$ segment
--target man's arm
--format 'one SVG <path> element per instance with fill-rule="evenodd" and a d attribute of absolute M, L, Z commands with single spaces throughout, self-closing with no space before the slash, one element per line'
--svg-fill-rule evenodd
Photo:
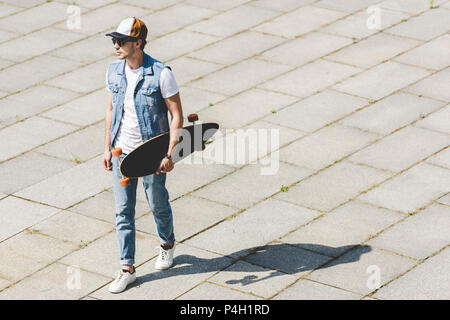
<path fill-rule="evenodd" d="M 113 111 L 112 102 L 112 96 L 110 92 L 108 92 L 108 98 L 106 111 L 105 122 L 105 141 L 104 150 L 103 165 L 104 169 L 110 171 L 112 170 L 111 157 L 112 157 L 110 149 L 111 140 L 110 135 L 111 128 L 112 122 L 112 109 Z"/>
<path fill-rule="evenodd" d="M 171 116 L 170 129 L 170 138 L 169 147 L 167 153 L 171 154 L 174 148 L 178 142 L 180 131 L 183 125 L 183 116 L 180 95 L 178 93 L 168 98 L 164 98 L 165 103 L 169 111 Z M 160 167 L 156 173 L 162 172 L 165 173 L 171 171 L 173 168 L 173 161 L 166 158 L 164 158 L 161 163 Z"/>

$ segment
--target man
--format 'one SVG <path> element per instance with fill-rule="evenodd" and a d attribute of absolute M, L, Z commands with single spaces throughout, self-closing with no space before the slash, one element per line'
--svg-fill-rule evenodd
<path fill-rule="evenodd" d="M 171 158 L 171 153 L 178 140 L 176 135 L 183 123 L 182 109 L 178 88 L 170 68 L 143 52 L 146 43 L 147 29 L 143 21 L 133 17 L 122 21 L 115 32 L 105 35 L 111 37 L 119 60 L 110 64 L 107 73 L 108 104 L 106 112 L 105 148 L 103 163 L 105 169 L 113 172 L 113 185 L 116 208 L 116 228 L 120 252 L 121 269 L 116 278 L 109 287 L 111 293 L 121 293 L 128 285 L 136 280 L 135 264 L 135 225 L 134 220 L 135 212 L 137 179 L 131 179 L 131 185 L 123 187 L 118 184 L 120 176 L 118 159 L 111 156 L 111 148 L 118 147 L 122 148 L 122 158 L 142 142 L 170 129 L 170 142 L 166 157 L 162 161 L 156 174 L 143 177 L 143 184 L 148 203 L 152 211 L 161 243 L 160 252 L 155 264 L 156 269 L 163 270 L 172 267 L 175 244 L 172 213 L 167 190 L 165 187 L 166 173 L 173 169 L 174 164 Z M 167 110 L 171 115 L 170 127 Z"/>

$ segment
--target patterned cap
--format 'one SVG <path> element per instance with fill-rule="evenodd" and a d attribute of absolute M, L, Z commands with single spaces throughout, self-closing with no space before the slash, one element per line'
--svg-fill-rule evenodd
<path fill-rule="evenodd" d="M 134 18 L 128 18 L 123 20 L 119 25 L 116 31 L 111 33 L 106 34 L 106 36 L 110 36 L 116 38 L 124 38 L 131 37 L 145 40 L 147 36 L 147 28 L 144 22 L 138 18 L 132 17 Z"/>

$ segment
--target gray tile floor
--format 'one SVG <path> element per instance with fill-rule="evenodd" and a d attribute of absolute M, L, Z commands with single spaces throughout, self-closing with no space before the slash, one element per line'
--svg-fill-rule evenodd
<path fill-rule="evenodd" d="M 450 1 L 409 0 L 280 0 L 210 0 L 75 0 L 9 0 L 0 2 L 0 143 L 3 151 L 0 158 L 0 299 L 420 299 L 450 299 L 450 148 Z M 140 185 L 138 190 L 137 219 L 137 282 L 119 296 L 106 291 L 119 266 L 114 220 L 114 204 L 111 175 L 102 169 L 104 118 L 107 94 L 104 85 L 105 70 L 114 57 L 110 40 L 103 36 L 129 15 L 141 17 L 149 28 L 149 43 L 145 51 L 171 66 L 179 83 L 184 113 L 198 112 L 201 120 L 218 122 L 223 128 L 206 150 L 178 164 L 166 179 L 174 212 L 177 245 L 174 268 L 160 273 L 154 267 L 158 241 L 151 213 Z M 240 147 L 227 144 L 242 137 L 249 155 L 241 160 L 232 153 Z M 272 145 L 262 151 L 261 143 L 267 134 Z M 220 155 L 223 146 L 231 159 Z"/>

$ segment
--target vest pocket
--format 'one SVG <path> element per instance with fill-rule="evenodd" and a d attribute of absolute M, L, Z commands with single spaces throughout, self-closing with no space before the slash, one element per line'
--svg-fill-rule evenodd
<path fill-rule="evenodd" d="M 142 87 L 141 92 L 144 97 L 144 101 L 147 106 L 150 107 L 154 105 L 156 100 L 156 95 L 158 90 L 157 88 L 153 88 L 147 87 L 149 88 L 143 88 Z"/>

